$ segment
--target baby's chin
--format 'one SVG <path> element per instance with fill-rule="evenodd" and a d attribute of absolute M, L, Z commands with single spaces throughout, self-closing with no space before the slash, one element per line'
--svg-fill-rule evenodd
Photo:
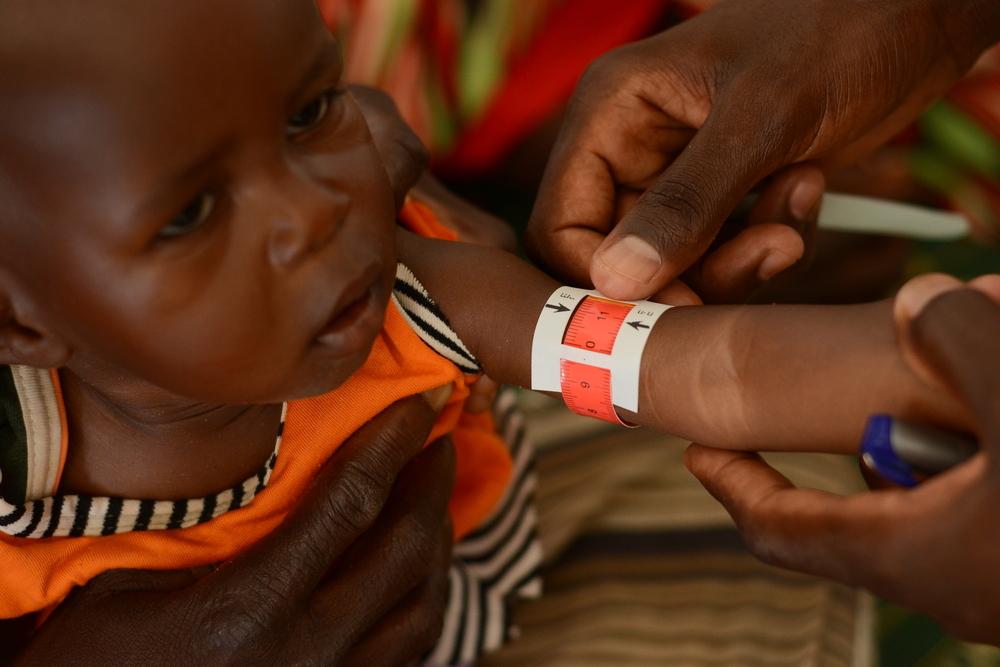
<path fill-rule="evenodd" d="M 293 385 L 282 400 L 292 400 L 312 397 L 329 392 L 341 386 L 364 365 L 383 326 L 388 300 L 380 294 L 377 288 L 367 303 L 362 305 L 356 313 L 348 313 L 346 324 L 338 322 L 315 338 L 310 344 Z"/>
<path fill-rule="evenodd" d="M 332 391 L 340 387 L 352 377 L 365 363 L 374 343 L 374 336 L 369 343 L 363 350 L 346 357 L 341 357 L 333 363 L 309 363 L 304 370 L 303 375 L 279 400 L 284 401 L 312 398 Z"/>

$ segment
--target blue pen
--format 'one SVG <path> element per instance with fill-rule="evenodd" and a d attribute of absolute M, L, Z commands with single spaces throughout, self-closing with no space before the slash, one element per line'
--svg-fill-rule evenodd
<path fill-rule="evenodd" d="M 964 437 L 934 428 L 918 425 L 886 415 L 879 414 L 869 418 L 862 440 L 861 451 L 863 463 L 887 480 L 901 486 L 910 487 L 916 486 L 922 479 L 944 471 L 967 460 L 976 454 L 978 450 L 976 443 Z"/>

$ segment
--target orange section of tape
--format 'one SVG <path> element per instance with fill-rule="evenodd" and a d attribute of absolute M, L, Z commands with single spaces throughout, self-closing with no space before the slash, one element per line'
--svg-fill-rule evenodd
<path fill-rule="evenodd" d="M 611 370 L 563 359 L 560 361 L 561 379 L 561 392 L 565 403 L 574 412 L 620 425 L 626 425 L 617 415 L 611 400 Z"/>
<path fill-rule="evenodd" d="M 563 339 L 564 344 L 604 354 L 611 354 L 617 337 L 623 323 L 635 304 L 610 300 L 587 295 L 573 314 Z"/>

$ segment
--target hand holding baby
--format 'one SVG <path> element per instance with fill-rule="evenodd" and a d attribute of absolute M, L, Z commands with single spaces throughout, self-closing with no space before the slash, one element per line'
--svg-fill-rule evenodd
<path fill-rule="evenodd" d="M 219 664 L 404 664 L 430 649 L 440 633 L 451 548 L 451 527 L 447 511 L 455 458 L 450 443 L 438 442 L 420 451 L 436 415 L 420 398 L 398 402 L 355 434 L 323 469 L 294 514 L 264 541 L 219 568 L 160 572 L 131 570 L 109 572 L 72 594 L 31 639 L 31 643 L 19 657 L 21 664 Z"/>

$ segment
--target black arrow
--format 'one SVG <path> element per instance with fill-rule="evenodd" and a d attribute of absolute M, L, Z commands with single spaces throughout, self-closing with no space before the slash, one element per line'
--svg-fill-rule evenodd
<path fill-rule="evenodd" d="M 550 308 L 554 310 L 554 312 L 558 313 L 562 312 L 566 312 L 570 310 L 569 308 L 560 303 L 556 305 L 546 304 L 544 308 Z"/>
<path fill-rule="evenodd" d="M 633 327 L 637 332 L 640 328 L 649 329 L 649 325 L 644 324 L 640 321 L 627 322 L 628 325 Z"/>

